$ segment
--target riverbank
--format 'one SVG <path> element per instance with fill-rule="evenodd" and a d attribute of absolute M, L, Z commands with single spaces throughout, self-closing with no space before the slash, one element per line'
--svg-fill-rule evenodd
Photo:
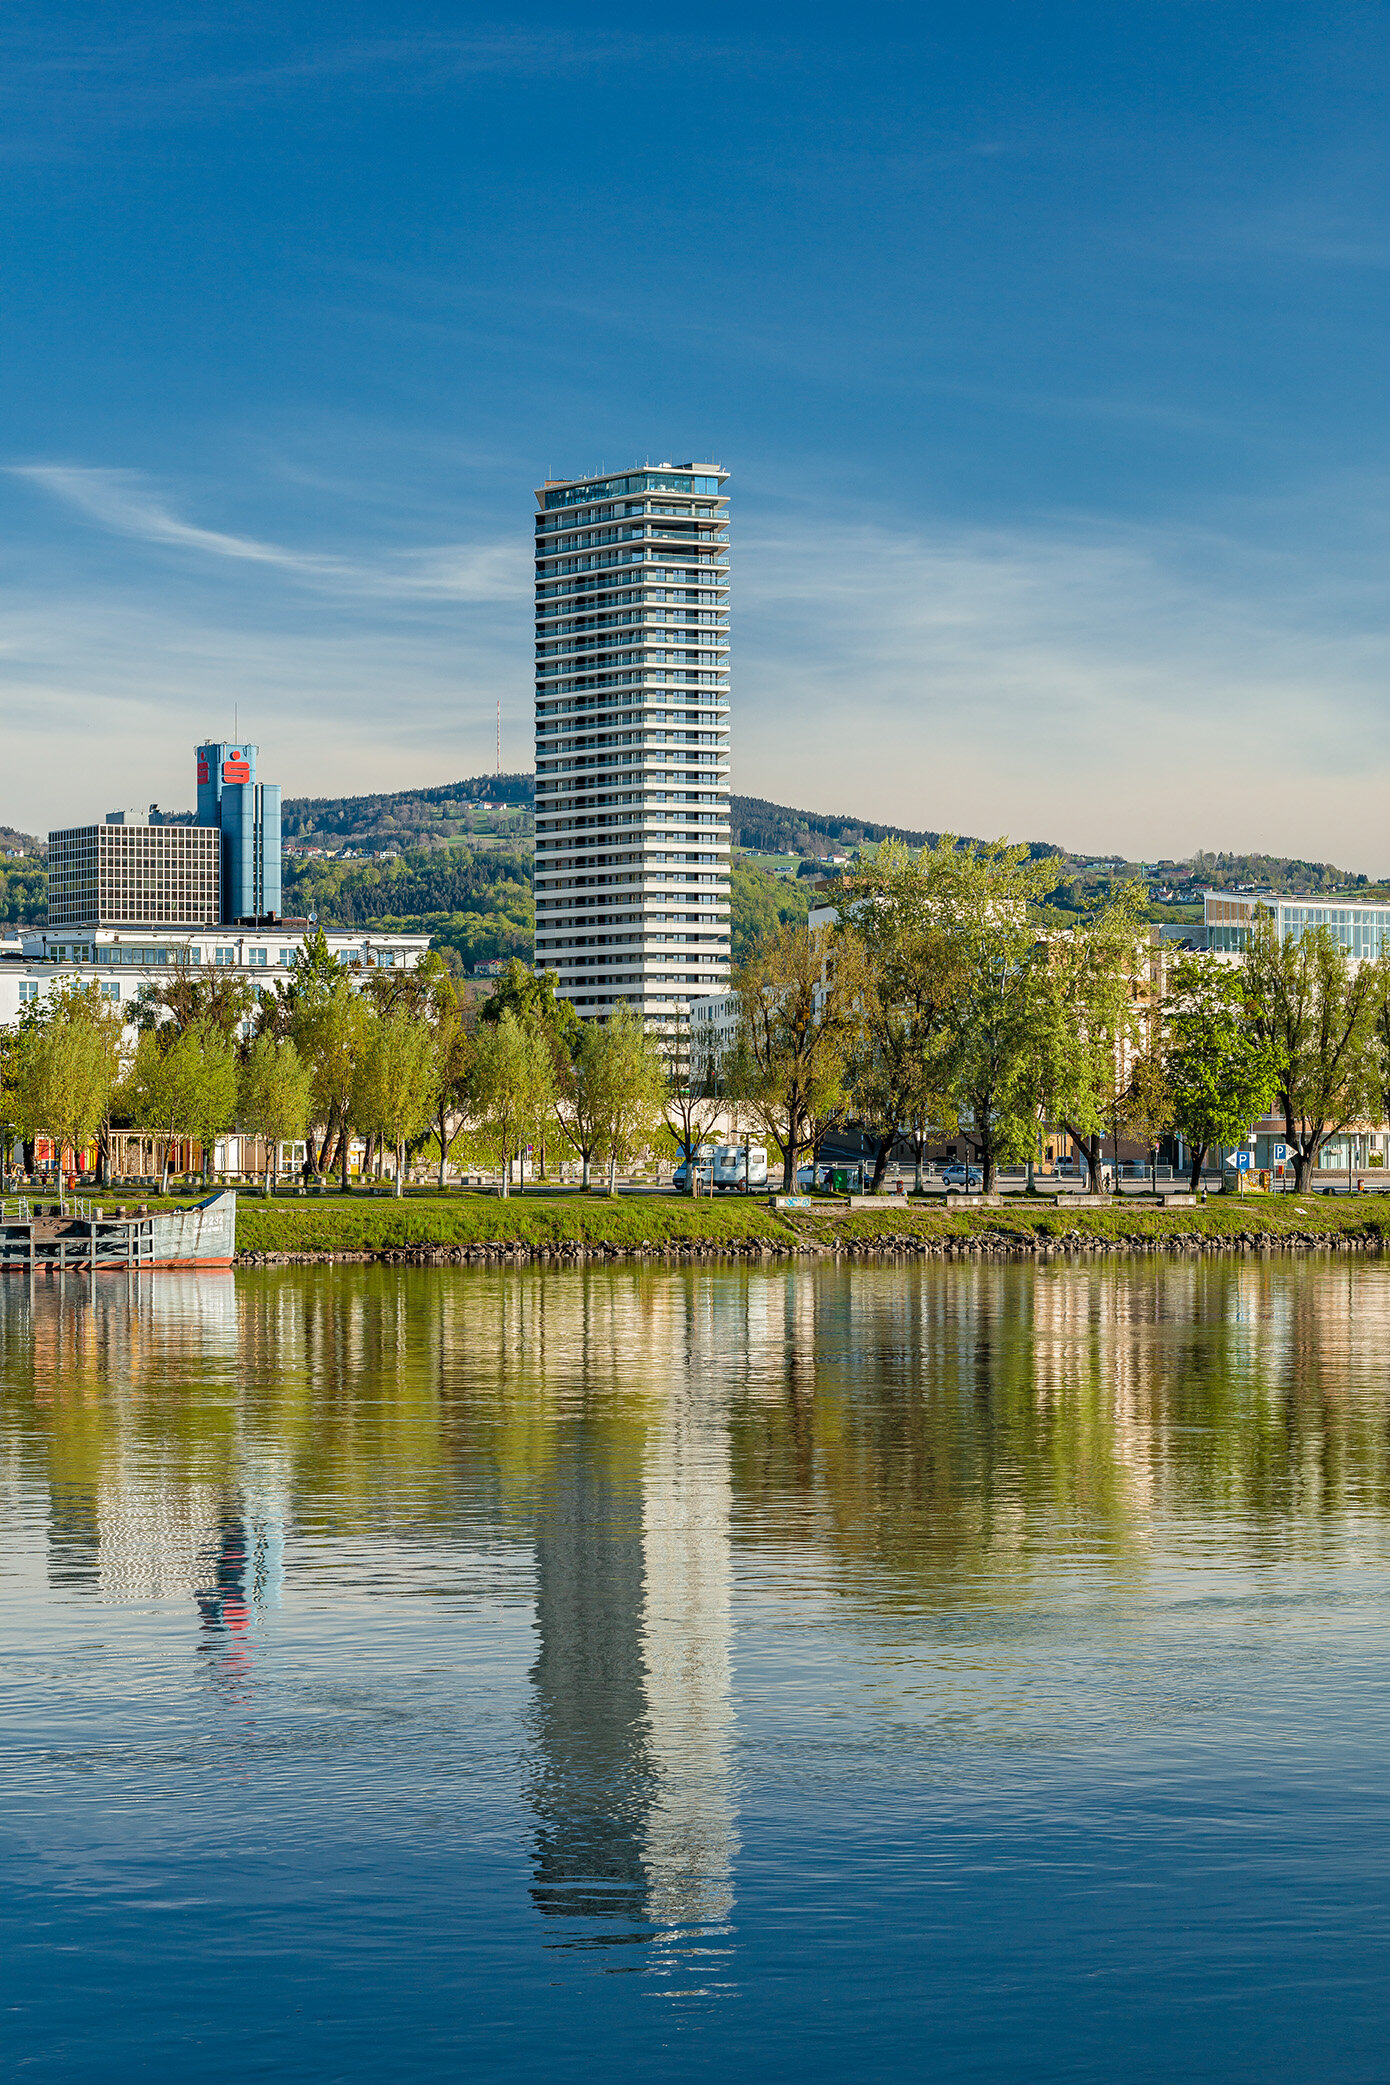
<path fill-rule="evenodd" d="M 1060 1254 L 1329 1249 L 1382 1250 L 1390 1241 L 1390 1197 L 1222 1197 L 1187 1209 L 1165 1209 L 1126 1198 L 1107 1208 L 1017 1204 L 987 1209 L 945 1209 L 884 1197 L 881 1207 L 849 1209 L 831 1202 L 796 1211 L 775 1211 L 760 1199 L 691 1200 L 643 1193 L 615 1198 L 545 1192 L 508 1199 L 469 1193 L 410 1197 L 398 1202 L 359 1197 L 269 1201 L 243 1196 L 238 1203 L 238 1263 L 247 1265 L 346 1260 L 465 1263 L 504 1259 L 560 1261 L 618 1258 L 792 1257 L 806 1255 L 1045 1258 Z"/>

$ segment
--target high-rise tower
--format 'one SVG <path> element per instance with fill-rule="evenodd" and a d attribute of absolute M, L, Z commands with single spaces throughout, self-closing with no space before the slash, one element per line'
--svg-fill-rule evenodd
<path fill-rule="evenodd" d="M 660 465 L 597 478 L 547 481 L 536 493 L 536 967 L 555 973 L 557 993 L 587 1018 L 602 1018 L 624 999 L 654 1024 L 727 987 L 729 973 L 728 630 L 729 587 L 727 474 L 716 465 Z"/>
<path fill-rule="evenodd" d="M 256 746 L 245 741 L 238 745 L 210 743 L 197 747 L 197 826 L 219 828 L 222 835 L 222 922 L 251 924 L 278 919 L 281 907 L 281 832 L 280 785 L 256 782 Z"/>

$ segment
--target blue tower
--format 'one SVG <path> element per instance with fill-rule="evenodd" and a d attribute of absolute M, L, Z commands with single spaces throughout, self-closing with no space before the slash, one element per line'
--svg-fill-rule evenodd
<path fill-rule="evenodd" d="M 281 904 L 281 832 L 280 785 L 256 782 L 256 745 L 207 744 L 197 748 L 197 824 L 219 828 L 222 834 L 222 924 L 259 924 L 278 920 Z"/>

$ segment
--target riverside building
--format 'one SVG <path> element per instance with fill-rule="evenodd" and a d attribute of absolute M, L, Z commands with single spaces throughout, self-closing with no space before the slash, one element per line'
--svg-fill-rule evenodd
<path fill-rule="evenodd" d="M 725 989 L 729 974 L 729 572 L 727 474 L 715 464 L 639 467 L 619 475 L 548 481 L 536 492 L 536 969 L 554 974 L 557 993 L 586 1018 L 603 1018 L 624 1000 L 657 1025 L 685 1012 L 691 1001 Z"/>
<path fill-rule="evenodd" d="M 315 921 L 281 918 L 280 786 L 256 782 L 256 746 L 211 742 L 197 747 L 197 809 L 192 823 L 136 811 L 109 812 L 104 822 L 49 832 L 49 916 L 45 927 L 23 927 L 0 948 L 0 1027 L 11 1024 L 55 988 L 98 986 L 103 997 L 133 1011 L 142 984 L 167 984 L 176 972 L 239 971 L 260 998 L 283 989 Z M 328 952 L 355 977 L 374 970 L 413 968 L 428 949 L 429 935 L 325 929 Z"/>

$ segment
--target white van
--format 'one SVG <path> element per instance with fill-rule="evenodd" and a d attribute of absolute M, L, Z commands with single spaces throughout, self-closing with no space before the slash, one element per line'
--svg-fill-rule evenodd
<path fill-rule="evenodd" d="M 768 1183 L 768 1164 L 766 1148 L 758 1145 L 728 1144 L 718 1147 L 715 1159 L 714 1184 L 716 1188 L 735 1190 L 765 1188 Z"/>
<path fill-rule="evenodd" d="M 714 1182 L 718 1149 L 715 1145 L 707 1143 L 697 1147 L 694 1157 L 694 1171 L 698 1191 L 707 1193 L 711 1191 Z M 683 1161 L 673 1173 L 673 1186 L 678 1190 L 685 1190 L 689 1184 L 689 1161 Z"/>

